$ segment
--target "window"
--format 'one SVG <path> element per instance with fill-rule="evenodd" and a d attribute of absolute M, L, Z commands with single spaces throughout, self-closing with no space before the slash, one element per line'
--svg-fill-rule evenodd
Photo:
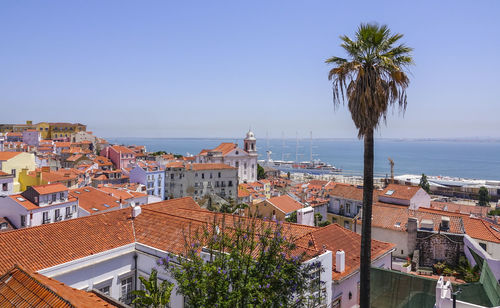
<path fill-rule="evenodd" d="M 8 189 L 8 184 L 7 183 L 3 183 L 2 186 L 2 191 L 7 191 Z"/>
<path fill-rule="evenodd" d="M 349 221 L 344 221 L 344 228 L 349 229 L 350 227 Z"/>
<path fill-rule="evenodd" d="M 65 209 L 66 213 L 66 218 L 72 217 L 71 216 L 71 208 L 70 207 L 66 207 L 66 211 Z"/>
<path fill-rule="evenodd" d="M 107 286 L 97 289 L 102 293 L 109 296 L 110 294 L 110 286 Z"/>
<path fill-rule="evenodd" d="M 332 217 L 332 223 L 336 223 L 337 221 L 338 220 L 334 217 Z"/>
<path fill-rule="evenodd" d="M 72 213 L 75 213 L 77 209 L 77 207 L 78 206 L 74 205 L 72 207 Z"/>
<path fill-rule="evenodd" d="M 487 247 L 485 243 L 479 243 L 480 247 L 484 249 L 483 250 L 487 251 Z"/>
<path fill-rule="evenodd" d="M 172 172 L 171 177 L 172 181 L 174 178 L 174 174 Z"/>
<path fill-rule="evenodd" d="M 236 161 L 235 163 L 235 167 L 238 168 L 239 168 L 239 161 Z"/>
<path fill-rule="evenodd" d="M 233 185 L 232 186 L 232 181 L 228 181 L 228 187 L 232 187 Z"/>
<path fill-rule="evenodd" d="M 211 172 L 210 175 L 210 179 L 214 178 L 213 177 Z"/>
<path fill-rule="evenodd" d="M 221 172 L 218 172 L 218 178 L 221 178 Z"/>
<path fill-rule="evenodd" d="M 20 223 L 21 227 L 26 227 L 26 215 L 21 215 L 20 218 Z"/>
<path fill-rule="evenodd" d="M 56 199 L 57 195 L 56 194 L 52 194 L 52 202 L 55 202 L 57 198 Z"/>
<path fill-rule="evenodd" d="M 332 306 L 330 307 L 335 308 L 341 308 L 341 297 L 338 298 L 332 301 Z"/>
<path fill-rule="evenodd" d="M 16 174 L 16 169 L 11 169 L 11 173 L 15 178 Z"/>
<path fill-rule="evenodd" d="M 8 225 L 5 221 L 4 223 L 1 223 L 0 226 L 0 230 L 4 230 L 7 229 Z"/>
<path fill-rule="evenodd" d="M 50 223 L 49 214 L 48 212 L 43 212 L 43 222 L 42 222 L 43 224 Z"/>
<path fill-rule="evenodd" d="M 55 210 L 54 221 L 58 221 L 62 218 L 60 214 L 60 209 L 57 209 Z"/>
<path fill-rule="evenodd" d="M 129 303 L 131 299 L 132 283 L 132 277 L 130 277 L 121 280 L 121 294 L 120 299 L 122 302 Z"/>
<path fill-rule="evenodd" d="M 202 179 L 206 178 L 205 177 L 203 172 L 201 175 Z"/>
<path fill-rule="evenodd" d="M 64 199 L 64 192 L 61 192 L 59 198 L 60 196 L 60 200 L 63 201 Z"/>

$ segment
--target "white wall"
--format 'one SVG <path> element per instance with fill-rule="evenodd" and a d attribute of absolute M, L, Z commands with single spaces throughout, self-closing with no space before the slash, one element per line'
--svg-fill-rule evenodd
<path fill-rule="evenodd" d="M 408 232 L 397 231 L 383 228 L 373 227 L 372 225 L 372 239 L 385 242 L 396 244 L 395 251 L 393 252 L 393 256 L 400 257 L 406 257 L 413 252 L 408 251 Z M 355 231 L 359 234 L 361 234 L 361 228 L 359 224 Z M 400 252 L 403 250 L 403 253 Z"/>
<path fill-rule="evenodd" d="M 340 297 L 341 297 L 341 308 L 350 307 L 357 307 L 358 303 L 358 285 L 360 281 L 360 274 L 358 270 L 342 280 L 336 282 L 334 281 L 332 285 L 332 301 Z M 391 253 L 389 253 L 372 262 L 372 267 L 391 269 L 391 259 L 392 261 Z M 351 299 L 349 299 L 349 292 L 351 292 Z"/>

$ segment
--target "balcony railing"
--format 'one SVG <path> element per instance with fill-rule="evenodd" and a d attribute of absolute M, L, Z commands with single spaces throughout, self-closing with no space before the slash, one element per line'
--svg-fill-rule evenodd
<path fill-rule="evenodd" d="M 54 221 L 56 222 L 62 220 L 62 215 L 55 217 Z"/>
<path fill-rule="evenodd" d="M 43 219 L 42 224 L 47 224 L 51 222 L 51 219 L 49 218 L 47 219 Z"/>

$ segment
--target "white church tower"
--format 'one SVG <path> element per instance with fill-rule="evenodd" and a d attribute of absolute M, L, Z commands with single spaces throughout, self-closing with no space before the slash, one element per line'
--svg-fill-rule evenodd
<path fill-rule="evenodd" d="M 246 135 L 246 137 L 244 140 L 244 149 L 247 153 L 257 155 L 256 143 L 256 139 L 253 132 L 249 130 Z"/>

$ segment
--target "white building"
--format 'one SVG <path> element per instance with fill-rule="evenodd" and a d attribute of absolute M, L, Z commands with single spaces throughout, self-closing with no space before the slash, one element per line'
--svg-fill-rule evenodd
<path fill-rule="evenodd" d="M 153 161 L 144 161 L 140 160 L 142 161 L 137 161 L 130 171 L 129 176 L 131 183 L 138 183 L 146 186 L 147 191 L 148 195 L 153 195 L 159 197 L 161 201 L 165 199 L 165 171 L 163 167 L 161 167 L 160 163 Z"/>
<path fill-rule="evenodd" d="M 0 198 L 0 217 L 7 217 L 12 224 L 17 228 L 31 227 L 70 219 L 78 217 L 78 200 L 69 196 L 67 187 L 61 184 L 48 184 L 46 185 L 32 186 L 22 193 L 6 197 Z"/>
<path fill-rule="evenodd" d="M 240 182 L 253 182 L 257 181 L 257 157 L 258 157 L 256 145 L 256 139 L 253 132 L 249 131 L 244 140 L 244 148 L 242 149 L 235 143 L 222 143 L 214 149 L 209 150 L 205 149 L 200 152 L 196 157 L 196 162 L 201 163 L 218 163 L 227 164 L 238 169 L 238 178 Z"/>
<path fill-rule="evenodd" d="M 158 279 L 174 281 L 158 262 L 169 253 L 177 255 L 183 251 L 182 234 L 187 227 L 202 227 L 204 221 L 212 221 L 214 213 L 199 208 L 192 198 L 181 198 L 129 209 L 108 212 L 50 225 L 3 233 L 0 233 L 0 272 L 4 272 L 12 267 L 15 263 L 29 271 L 45 275 L 80 290 L 97 290 L 123 302 L 130 303 L 132 290 L 139 289 L 139 276 L 147 277 L 153 268 L 158 269 Z M 324 270 L 317 273 L 323 283 L 324 305 L 330 307 L 351 307 L 357 304 L 359 277 L 359 254 L 360 236 L 335 225 L 319 228 L 290 224 L 293 234 L 297 237 L 296 244 L 298 248 L 307 250 L 311 257 L 305 262 L 319 262 Z M 373 241 L 373 266 L 390 268 L 392 244 Z M 171 294 L 171 307 L 184 307 L 184 299 L 174 289 Z M 228 215 L 228 220 L 235 216 Z M 336 254 L 337 250 L 345 253 Z"/>
<path fill-rule="evenodd" d="M 33 129 L 31 130 L 26 130 L 22 132 L 23 140 L 23 142 L 27 144 L 27 145 L 34 146 L 38 147 L 41 140 L 41 136 L 39 131 Z"/>
<path fill-rule="evenodd" d="M 187 164 L 183 162 L 174 162 L 166 164 L 165 171 L 165 197 L 170 199 L 191 196 L 195 199 L 199 199 L 207 195 L 215 194 L 223 198 L 228 198 L 237 199 L 238 180 L 237 169 L 228 165 L 220 163 L 199 163 Z"/>

